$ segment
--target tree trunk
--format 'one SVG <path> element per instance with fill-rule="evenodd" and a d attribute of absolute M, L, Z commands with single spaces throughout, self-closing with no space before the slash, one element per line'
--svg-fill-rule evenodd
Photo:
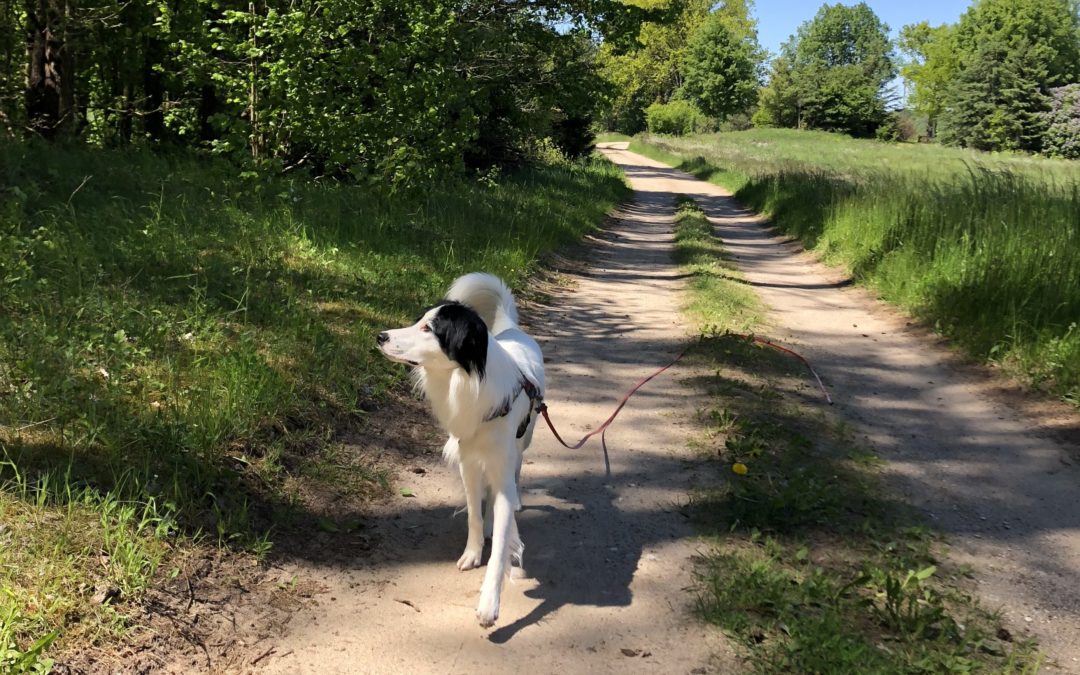
<path fill-rule="evenodd" d="M 212 117 L 219 112 L 220 107 L 220 103 L 213 85 L 205 84 L 201 88 L 198 114 L 199 122 L 199 135 L 200 141 L 208 144 L 218 138 L 218 134 L 213 123 Z"/>
<path fill-rule="evenodd" d="M 75 70 L 72 46 L 67 39 L 67 24 L 74 9 L 70 0 L 27 0 L 27 36 L 28 64 L 26 98 L 27 119 L 31 129 L 46 138 L 53 139 L 65 129 L 73 125 L 75 109 Z"/>
<path fill-rule="evenodd" d="M 134 113 L 133 102 L 133 89 L 130 81 L 125 81 L 122 85 L 120 98 L 121 106 L 120 114 L 118 125 L 118 136 L 120 143 L 125 145 L 130 143 L 132 138 Z"/>
<path fill-rule="evenodd" d="M 163 104 L 164 100 L 164 89 L 163 74 L 154 67 L 161 65 L 164 59 L 165 51 L 165 46 L 162 41 L 155 38 L 150 37 L 144 50 L 143 78 L 144 98 L 143 120 L 145 131 L 152 142 L 162 141 L 165 131 Z"/>

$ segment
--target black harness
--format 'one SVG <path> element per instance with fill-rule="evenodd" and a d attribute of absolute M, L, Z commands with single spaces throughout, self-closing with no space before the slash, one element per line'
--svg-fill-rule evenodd
<path fill-rule="evenodd" d="M 535 412 L 539 412 L 543 405 L 543 397 L 538 387 L 522 374 L 513 395 L 506 399 L 500 407 L 494 410 L 485 418 L 483 422 L 488 422 L 508 415 L 515 401 L 523 391 L 528 397 L 530 402 L 527 414 L 517 429 L 516 438 L 522 438 L 526 432 Z"/>

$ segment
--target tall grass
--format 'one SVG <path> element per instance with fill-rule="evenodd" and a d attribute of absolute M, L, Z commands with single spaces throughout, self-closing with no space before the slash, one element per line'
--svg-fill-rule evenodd
<path fill-rule="evenodd" d="M 999 156 L 921 145 L 888 145 L 827 134 L 781 130 L 759 130 L 682 138 L 644 136 L 631 146 L 731 189 L 747 205 L 771 216 L 775 224 L 879 290 L 883 296 L 905 307 L 966 347 L 977 358 L 1000 362 L 1026 375 L 1031 382 L 1080 404 L 1080 164 L 1018 156 Z"/>
<path fill-rule="evenodd" d="M 32 569 L 52 554 L 68 571 L 43 572 L 50 579 L 86 573 L 87 550 L 107 550 L 110 563 L 130 571 L 129 580 L 149 575 L 158 565 L 152 545 L 142 545 L 144 513 L 167 519 L 175 530 L 265 547 L 265 538 L 249 529 L 255 499 L 268 505 L 287 500 L 283 485 L 325 454 L 333 433 L 358 425 L 403 374 L 374 353 L 374 336 L 384 327 L 401 324 L 442 293 L 457 274 L 483 268 L 519 285 L 541 254 L 575 239 L 601 221 L 627 191 L 616 168 L 599 160 L 544 166 L 481 181 L 451 181 L 409 194 L 300 178 L 236 176 L 230 166 L 195 156 L 92 150 L 9 143 L 0 145 L 0 456 L 1 548 L 35 553 L 0 559 L 0 654 L 12 644 L 29 654 L 36 639 L 97 612 L 84 611 L 90 595 L 75 584 L 49 583 Z M 49 589 L 58 612 L 24 600 L 36 586 Z M 80 530 L 79 538 L 54 537 L 56 528 Z"/>

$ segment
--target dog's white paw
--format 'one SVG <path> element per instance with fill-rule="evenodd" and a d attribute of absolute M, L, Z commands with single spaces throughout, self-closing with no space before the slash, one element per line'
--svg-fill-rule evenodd
<path fill-rule="evenodd" d="M 499 614 L 499 610 L 498 605 L 492 602 L 485 602 L 483 596 L 479 605 L 476 611 L 476 616 L 481 627 L 486 628 L 493 626 L 498 618 Z"/>
<path fill-rule="evenodd" d="M 482 548 L 466 548 L 457 563 L 458 570 L 465 571 L 480 567 L 482 556 Z"/>

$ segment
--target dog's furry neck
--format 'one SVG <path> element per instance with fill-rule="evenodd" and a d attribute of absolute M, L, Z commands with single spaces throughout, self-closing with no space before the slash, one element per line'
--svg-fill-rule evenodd
<path fill-rule="evenodd" d="M 480 429 L 492 411 L 503 405 L 515 393 L 520 377 L 520 371 L 511 357 L 493 337 L 489 335 L 486 374 L 479 378 L 475 372 L 471 374 L 460 367 L 444 370 L 415 368 L 414 375 L 417 388 L 423 391 L 439 424 L 450 434 L 462 440 L 468 439 Z"/>

